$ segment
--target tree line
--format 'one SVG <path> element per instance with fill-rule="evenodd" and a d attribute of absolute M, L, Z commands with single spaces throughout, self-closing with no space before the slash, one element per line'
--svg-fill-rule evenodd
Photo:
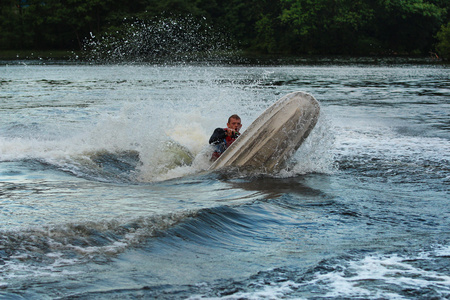
<path fill-rule="evenodd" d="M 427 55 L 432 52 L 444 57 L 450 57 L 450 0 L 133 0 L 2 0 L 0 6 L 0 50 L 82 50 L 86 41 L 93 36 L 118 35 L 126 28 L 129 35 L 130 24 L 137 21 L 151 23 L 164 18 L 188 17 L 208 26 L 201 25 L 198 30 L 206 30 L 228 36 L 227 42 L 232 41 L 242 50 L 260 54 L 279 54 L 292 55 L 315 54 L 368 55 L 390 55 L 394 54 L 415 55 Z"/>

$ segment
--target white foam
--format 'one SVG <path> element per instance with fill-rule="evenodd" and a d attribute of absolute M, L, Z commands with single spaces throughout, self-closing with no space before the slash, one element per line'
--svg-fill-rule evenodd
<path fill-rule="evenodd" d="M 379 124 L 372 126 L 355 126 L 358 124 L 349 124 L 346 126 L 335 126 L 333 129 L 336 137 L 335 148 L 336 154 L 344 156 L 369 156 L 373 158 L 382 158 L 390 160 L 408 158 L 412 160 L 429 160 L 433 161 L 450 160 L 450 140 L 438 137 L 414 136 L 410 136 L 402 134 L 394 130 L 394 127 L 384 124 Z"/>
<path fill-rule="evenodd" d="M 0 286 L 7 285 L 11 280 L 38 277 L 54 277 L 79 274 L 67 268 L 68 267 L 85 263 L 94 257 L 103 256 L 113 256 L 123 252 L 133 245 L 137 245 L 157 232 L 173 225 L 192 215 L 192 212 L 186 210 L 181 212 L 136 219 L 115 220 L 95 223 L 91 222 L 84 224 L 69 224 L 65 226 L 49 227 L 42 227 L 38 229 L 31 229 L 20 237 L 24 245 L 15 246 L 13 254 L 0 265 Z M 136 225 L 121 237 L 116 240 L 111 240 L 105 244 L 97 245 L 89 245 L 90 230 L 98 231 L 117 230 L 122 231 L 121 224 L 126 224 L 130 222 Z M 45 250 L 34 244 L 34 240 L 45 241 Z M 74 240 L 77 241 L 85 239 L 82 244 L 88 244 L 85 246 L 70 243 Z M 87 233 L 81 233 L 77 230 L 82 231 L 86 225 Z M 45 260 L 39 256 L 45 251 Z M 77 229 L 79 225 L 82 229 Z"/>
<path fill-rule="evenodd" d="M 337 169 L 335 163 L 335 152 L 334 154 L 335 135 L 332 129 L 330 121 L 328 117 L 328 111 L 325 109 L 321 109 L 321 115 L 315 127 L 294 156 L 294 160 L 296 161 L 295 165 L 292 170 L 288 172 L 284 171 L 281 174 L 289 175 L 315 173 L 333 174 Z"/>
<path fill-rule="evenodd" d="M 411 264 L 410 261 L 417 259 L 406 258 L 396 255 L 387 256 L 378 255 L 365 257 L 361 260 L 355 261 L 351 261 L 344 265 L 340 266 L 336 266 L 336 271 L 322 274 L 317 272 L 316 279 L 309 283 L 323 286 L 329 290 L 324 297 L 368 297 L 373 298 L 406 299 L 402 296 L 391 291 L 390 285 L 403 289 L 407 287 L 418 290 L 427 288 L 436 290 L 440 293 L 450 295 L 450 276 L 447 274 L 422 269 Z M 376 287 L 371 287 L 370 283 L 377 282 Z M 384 289 L 383 286 L 389 286 Z"/>
<path fill-rule="evenodd" d="M 114 153 L 122 151 L 134 150 L 138 152 L 143 163 L 139 178 L 143 181 L 163 180 L 177 175 L 167 175 L 166 173 L 173 157 L 168 156 L 163 147 L 166 141 L 175 141 L 184 147 L 194 155 L 198 154 L 207 144 L 207 135 L 205 127 L 198 123 L 192 123 L 189 118 L 197 119 L 199 117 L 186 114 L 185 126 L 178 124 L 184 121 L 181 118 L 174 128 L 169 127 L 170 122 L 160 123 L 156 126 L 152 126 L 152 120 L 158 120 L 162 117 L 156 113 L 144 113 L 154 111 L 152 106 L 141 101 L 131 103 L 127 101 L 117 114 L 112 115 L 107 113 L 100 117 L 94 125 L 89 125 L 83 130 L 51 140 L 41 136 L 26 138 L 14 137 L 16 138 L 0 137 L 0 161 L 15 161 L 27 159 L 34 159 L 43 161 L 73 172 L 81 171 L 82 167 L 96 169 L 96 164 L 92 162 L 91 157 L 97 153 L 107 152 Z M 168 116 L 162 119 L 169 120 Z M 180 174 L 190 173 L 185 171 Z"/>
<path fill-rule="evenodd" d="M 54 253 L 51 257 L 53 259 L 53 263 L 42 266 L 36 265 L 31 264 L 26 261 L 8 260 L 4 262 L 4 264 L 0 265 L 0 286 L 7 286 L 9 281 L 10 282 L 15 279 L 20 279 L 38 277 L 56 277 L 70 275 L 75 275 L 80 273 L 75 271 L 70 271 L 62 268 L 66 266 L 75 264 L 80 261 L 76 259 L 62 259 L 60 254 Z"/>
<path fill-rule="evenodd" d="M 441 246 L 434 250 L 436 256 L 446 257 L 450 257 L 450 245 L 446 246 Z"/>

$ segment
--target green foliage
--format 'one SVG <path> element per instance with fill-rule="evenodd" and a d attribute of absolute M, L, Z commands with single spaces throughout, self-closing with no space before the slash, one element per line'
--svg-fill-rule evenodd
<path fill-rule="evenodd" d="M 255 28 L 257 32 L 257 39 L 258 43 L 255 46 L 265 52 L 269 53 L 273 52 L 276 48 L 275 29 L 273 28 L 272 19 L 266 15 L 262 15 L 260 19 L 255 23 Z"/>
<path fill-rule="evenodd" d="M 156 19 L 169 18 L 176 16 L 188 17 L 207 23 L 211 35 L 223 33 L 234 38 L 242 49 L 264 53 L 303 54 L 307 53 L 328 54 L 364 54 L 427 53 L 432 50 L 438 39 L 437 49 L 441 53 L 446 53 L 450 0 L 194 0 L 17 0 L 1 0 L 0 5 L 0 49 L 62 49 L 73 50 L 82 49 L 85 42 L 93 36 L 112 36 L 123 35 L 133 28 L 123 29 L 138 20 L 157 23 Z"/>
<path fill-rule="evenodd" d="M 446 6 L 440 7 L 430 1 L 416 0 L 381 0 L 378 6 L 380 21 L 376 25 L 376 38 L 383 41 L 385 49 L 395 52 L 409 52 L 416 51 L 426 53 L 430 50 L 433 43 L 433 37 L 438 30 L 443 21 L 443 18 L 446 12 Z"/>
<path fill-rule="evenodd" d="M 373 52 L 394 52 L 413 51 L 417 50 L 426 52 L 432 43 L 433 34 L 441 23 L 446 10 L 432 3 L 421 0 L 390 0 L 368 1 L 336 0 L 280 0 L 284 6 L 281 19 L 284 23 L 289 24 L 292 31 L 302 42 L 304 52 L 310 49 L 316 52 L 321 52 L 342 54 L 351 53 L 367 53 L 370 45 L 374 45 Z"/>
<path fill-rule="evenodd" d="M 440 30 L 437 34 L 438 43 L 436 47 L 437 50 L 439 55 L 449 60 L 450 56 L 450 22 L 445 26 L 443 25 Z"/>
<path fill-rule="evenodd" d="M 15 4 L 16 1 L 12 0 L 8 1 L 4 0 L 3 4 L 0 7 L 0 45 L 1 49 L 10 49 L 16 47 L 15 40 L 19 41 L 22 39 L 17 36 L 23 33 L 21 19 L 19 10 Z"/>

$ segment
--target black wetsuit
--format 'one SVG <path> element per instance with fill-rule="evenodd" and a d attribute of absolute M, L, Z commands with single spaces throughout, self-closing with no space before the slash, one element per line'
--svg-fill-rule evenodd
<path fill-rule="evenodd" d="M 232 136 L 231 137 L 226 135 L 226 130 L 223 128 L 216 128 L 213 133 L 209 140 L 209 143 L 215 145 L 215 151 L 212 156 L 212 160 L 214 160 L 218 158 L 236 139 L 239 135 L 238 131 Z"/>

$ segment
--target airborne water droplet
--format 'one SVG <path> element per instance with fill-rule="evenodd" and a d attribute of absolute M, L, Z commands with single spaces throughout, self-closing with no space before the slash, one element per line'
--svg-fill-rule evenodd
<path fill-rule="evenodd" d="M 216 61 L 224 60 L 232 56 L 232 51 L 231 42 L 224 35 L 205 23 L 205 19 L 201 20 L 197 20 L 192 17 L 179 18 L 181 19 L 162 18 L 151 21 L 145 21 L 139 20 L 131 22 L 124 19 L 124 23 L 120 29 L 111 34 L 105 33 L 96 37 L 92 35 L 90 40 L 85 43 L 84 48 L 86 55 L 91 61 L 116 63 L 119 62 L 140 62 L 144 61 L 151 62 L 164 63 L 171 62 L 207 60 L 213 59 Z"/>

